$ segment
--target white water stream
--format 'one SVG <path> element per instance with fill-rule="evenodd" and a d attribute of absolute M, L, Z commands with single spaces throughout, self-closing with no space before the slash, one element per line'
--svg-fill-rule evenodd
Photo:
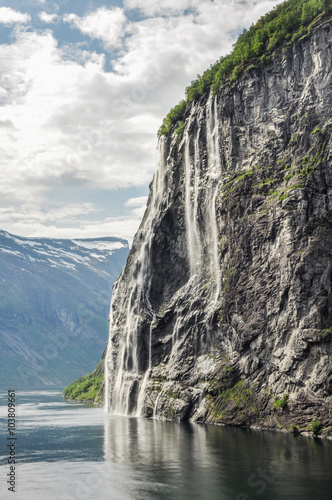
<path fill-rule="evenodd" d="M 151 285 L 151 251 L 154 235 L 154 225 L 158 218 L 162 203 L 165 198 L 167 164 L 165 156 L 165 137 L 159 140 L 159 167 L 153 179 L 151 198 L 145 220 L 144 239 L 140 244 L 136 242 L 136 264 L 137 274 L 121 303 L 122 308 L 125 312 L 125 322 L 120 322 L 119 345 L 114 347 L 117 351 L 113 352 L 113 332 L 119 328 L 111 310 L 110 319 L 110 335 L 105 364 L 105 409 L 116 414 L 134 414 L 139 415 L 143 413 L 146 396 L 146 391 L 152 372 L 152 348 L 153 326 L 157 315 L 149 301 Z M 189 279 L 200 286 L 204 280 L 209 282 L 208 298 L 211 311 L 215 308 L 220 294 L 219 244 L 216 214 L 216 201 L 221 170 L 216 99 L 209 98 L 206 108 L 206 144 L 202 146 L 202 132 L 201 125 L 195 123 L 194 134 L 189 133 L 190 122 L 196 119 L 194 113 L 189 117 L 184 132 L 183 146 L 184 158 L 183 207 L 186 232 L 187 256 L 189 267 Z M 139 365 L 139 347 L 138 342 L 142 313 L 150 317 L 150 325 L 147 342 L 148 348 L 148 363 L 144 372 Z M 178 333 L 185 323 L 184 319 L 180 314 L 175 321 L 172 336 L 172 349 L 169 359 L 169 364 L 176 361 L 179 341 Z M 159 394 L 154 407 L 153 415 L 157 416 L 157 410 Z M 113 299 L 118 301 L 117 292 L 115 287 Z M 207 164 L 203 162 L 204 147 Z"/>
<path fill-rule="evenodd" d="M 121 334 L 118 358 L 116 362 L 116 367 L 112 366 L 112 330 L 116 325 L 111 311 L 110 318 L 110 337 L 107 350 L 105 364 L 105 382 L 106 400 L 105 409 L 115 414 L 141 414 L 145 395 L 145 389 L 151 372 L 152 354 L 151 342 L 152 338 L 152 327 L 155 314 L 149 301 L 149 295 L 151 283 L 151 277 L 149 273 L 151 249 L 153 234 L 152 230 L 155 217 L 159 210 L 164 188 L 165 171 L 164 150 L 164 142 L 163 137 L 160 142 L 160 154 L 159 167 L 154 177 L 152 188 L 152 196 L 150 209 L 146 222 L 146 239 L 139 248 L 139 252 L 137 256 L 137 271 L 136 281 L 128 291 L 129 296 L 126 302 L 126 321 Z M 140 373 L 138 354 L 138 330 L 141 317 L 139 307 L 143 307 L 149 314 L 151 318 L 148 343 L 148 368 L 144 374 Z M 131 395 L 133 391 L 137 393 L 136 404 L 131 405 Z M 116 371 L 115 379 L 110 382 L 110 377 L 114 375 Z M 116 292 L 115 289 L 112 301 L 115 300 Z M 114 387 L 110 395 L 110 386 Z"/>

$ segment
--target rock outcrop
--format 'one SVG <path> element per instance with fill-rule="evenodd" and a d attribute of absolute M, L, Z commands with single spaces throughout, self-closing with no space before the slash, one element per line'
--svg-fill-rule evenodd
<path fill-rule="evenodd" d="M 236 83 L 224 85 L 216 95 L 206 94 L 187 109 L 184 128 L 160 138 L 160 163 L 152 184 L 146 213 L 135 239 L 125 268 L 113 291 L 110 335 L 106 358 L 106 404 L 112 412 L 158 417 L 274 429 L 296 427 L 305 431 L 314 418 L 320 421 L 324 434 L 332 433 L 332 199 L 331 96 L 332 54 L 331 21 L 324 21 L 308 36 L 275 52 L 268 64 L 249 68 Z"/>

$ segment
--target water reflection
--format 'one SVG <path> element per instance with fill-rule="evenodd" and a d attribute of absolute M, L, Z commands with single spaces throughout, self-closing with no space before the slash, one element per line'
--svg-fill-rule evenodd
<path fill-rule="evenodd" d="M 186 423 L 177 424 L 170 422 L 140 418 L 117 417 L 108 415 L 100 408 L 90 408 L 84 405 L 63 401 L 60 393 L 20 395 L 17 411 L 18 431 L 17 451 L 19 460 L 17 466 L 18 474 L 16 500 L 94 500 L 98 498 L 102 500 L 322 500 L 332 500 L 332 442 L 319 439 L 295 438 L 291 435 Z M 12 499 L 14 495 L 7 493 L 4 479 L 8 470 L 6 451 L 4 445 L 0 460 L 0 499 Z M 6 431 L 6 399 L 1 403 L 0 395 L 0 431 L 5 441 Z"/>
<path fill-rule="evenodd" d="M 189 423 L 182 424 L 133 418 L 111 417 L 105 425 L 105 438 L 104 447 L 106 463 L 127 464 L 142 479 L 134 485 L 138 492 L 136 498 L 157 499 L 195 499 L 222 500 L 235 499 L 239 500 L 260 499 L 264 500 L 279 499 L 310 499 L 331 500 L 332 482 L 330 471 L 332 460 L 332 447 L 330 442 L 304 438 L 295 438 L 291 435 L 277 434 L 244 429 L 216 427 Z M 146 485 L 153 485 L 152 491 Z"/>

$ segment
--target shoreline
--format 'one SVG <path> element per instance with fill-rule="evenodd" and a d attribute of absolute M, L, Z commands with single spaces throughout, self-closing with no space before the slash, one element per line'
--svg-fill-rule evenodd
<path fill-rule="evenodd" d="M 309 431 L 304 431 L 296 433 L 291 431 L 286 430 L 277 428 L 267 428 L 255 426 L 233 425 L 229 425 L 217 422 L 201 422 L 192 420 L 188 420 L 176 421 L 164 418 L 147 417 L 139 416 L 135 418 L 144 418 L 148 420 L 162 420 L 175 423 L 189 422 L 201 425 L 207 425 L 224 427 L 233 428 L 239 428 L 258 431 L 264 431 L 276 433 L 280 433 L 292 435 L 295 437 L 318 438 L 325 440 L 332 441 L 332 436 L 320 434 L 315 435 Z M 104 404 L 95 402 L 92 400 L 76 400 L 63 397 L 67 401 L 85 404 L 93 404 L 95 407 L 104 408 Z M 132 418 L 134 416 L 126 415 L 121 415 L 124 417 L 128 417 Z"/>

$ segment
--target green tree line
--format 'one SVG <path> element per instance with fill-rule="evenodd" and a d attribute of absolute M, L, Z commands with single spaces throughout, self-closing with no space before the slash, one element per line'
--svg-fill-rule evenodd
<path fill-rule="evenodd" d="M 221 58 L 201 75 L 197 75 L 196 79 L 186 88 L 185 94 L 186 98 L 173 108 L 164 119 L 157 135 L 168 134 L 172 126 L 183 119 L 188 104 L 201 96 L 210 88 L 216 93 L 222 83 L 229 79 L 230 84 L 236 81 L 250 63 L 259 62 L 263 64 L 268 63 L 273 50 L 284 42 L 290 44 L 311 32 L 318 17 L 332 10 L 332 0 L 288 0 L 278 5 L 270 12 L 260 18 L 257 23 L 248 29 L 244 29 L 233 46 L 233 52 Z"/>
<path fill-rule="evenodd" d="M 63 396 L 68 399 L 77 400 L 94 400 L 101 387 L 102 383 L 104 379 L 104 374 L 103 370 L 99 368 L 99 369 L 84 376 L 66 386 L 63 392 Z M 99 364 L 97 368 L 101 365 Z"/>

